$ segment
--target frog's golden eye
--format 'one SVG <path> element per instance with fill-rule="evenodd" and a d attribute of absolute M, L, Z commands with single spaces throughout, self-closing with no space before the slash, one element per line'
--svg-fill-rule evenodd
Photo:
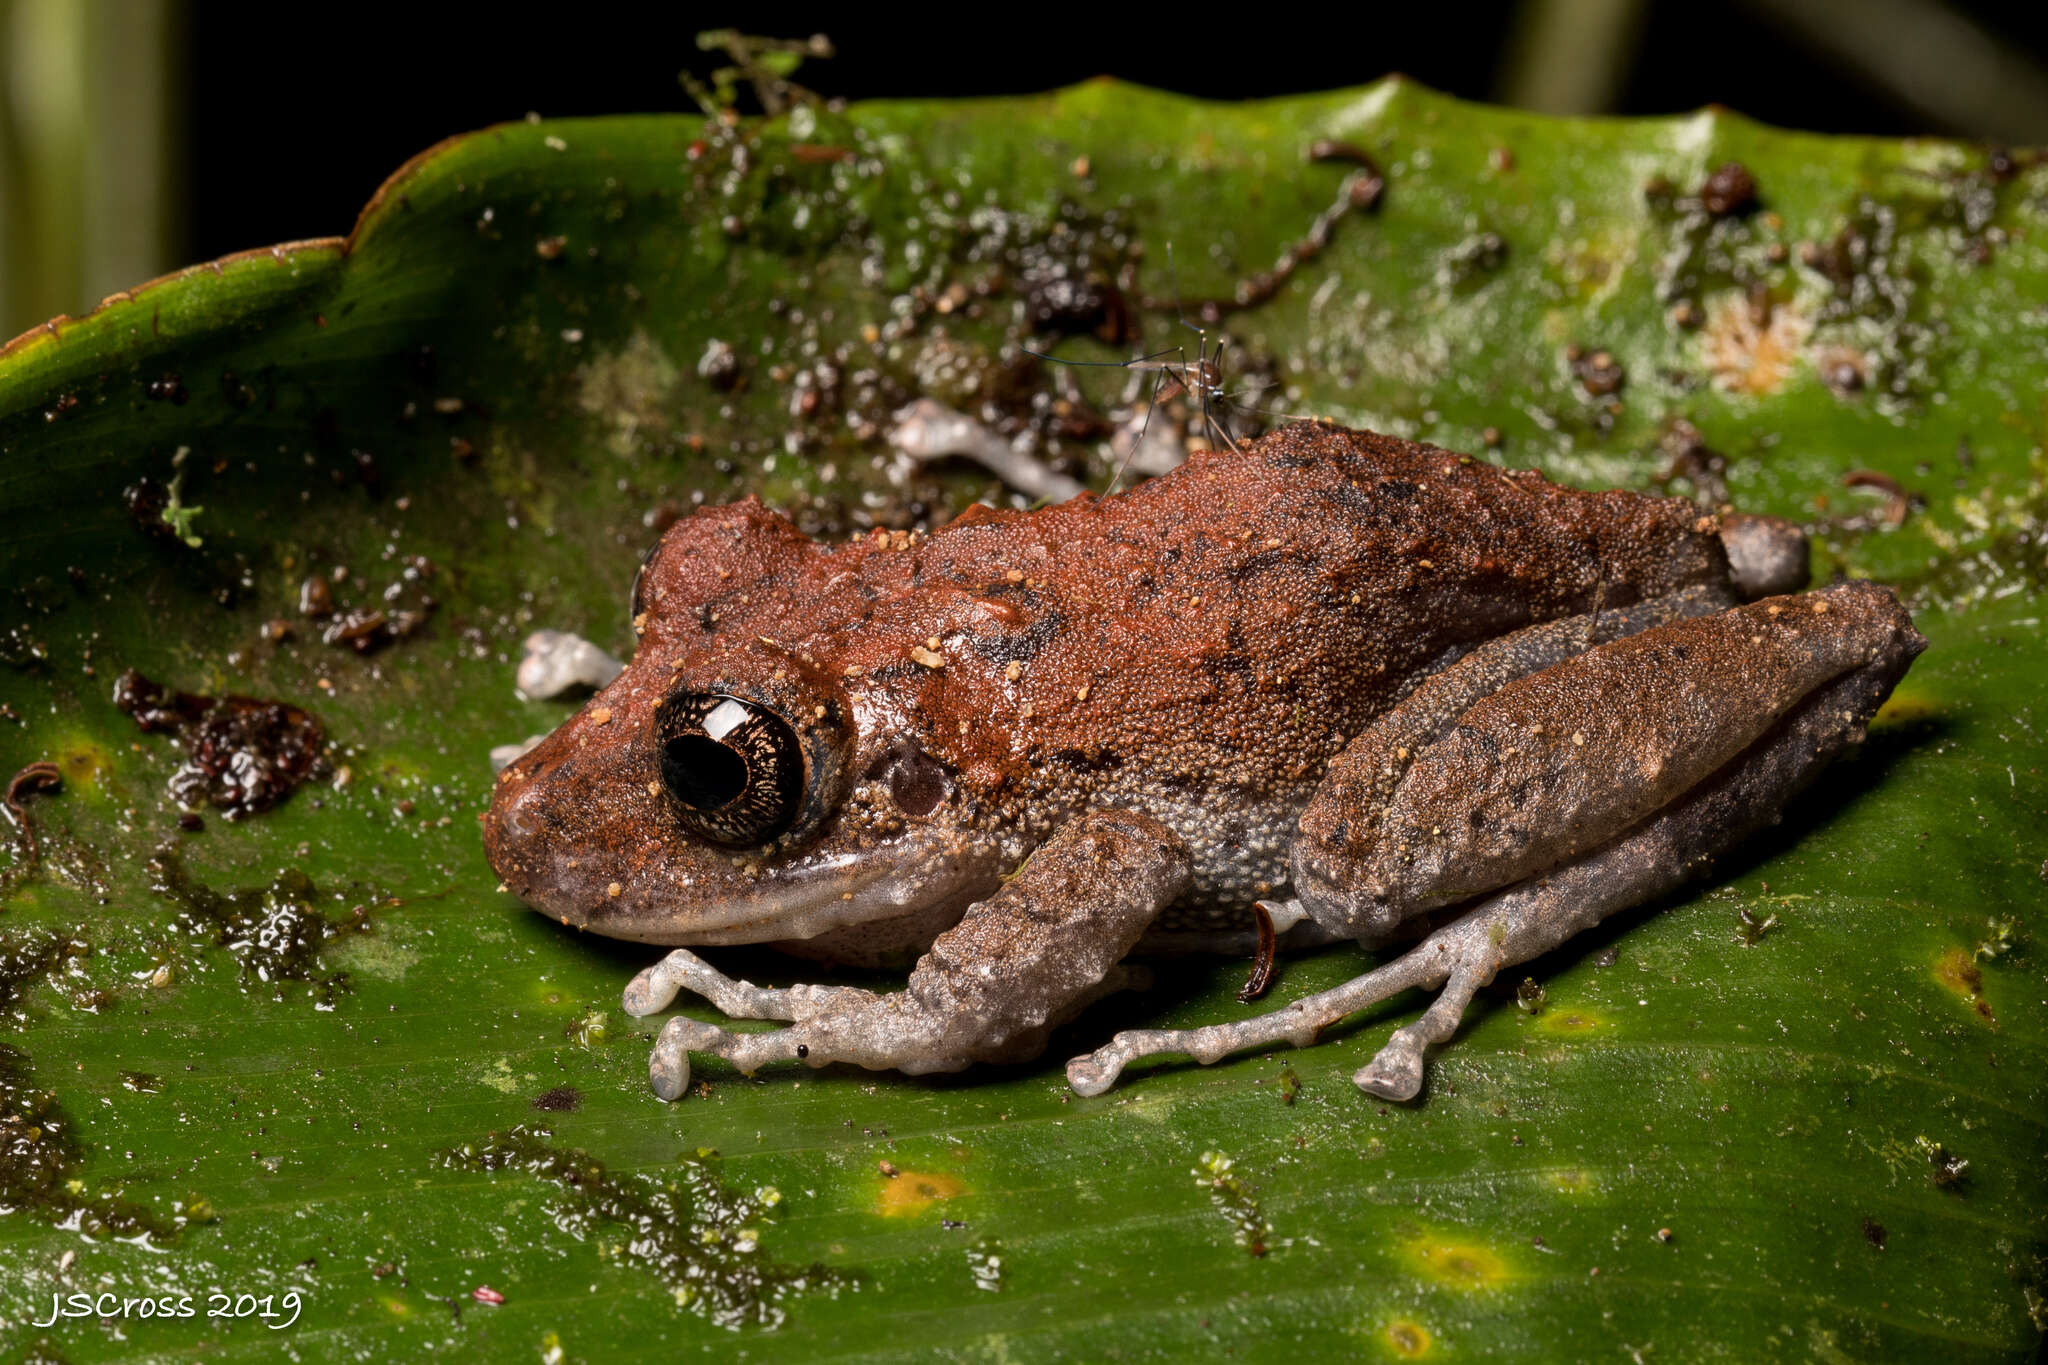
<path fill-rule="evenodd" d="M 685 829 L 707 841 L 736 848 L 763 844 L 787 830 L 796 818 L 803 794 L 806 761 L 797 737 L 787 722 L 769 708 L 747 700 L 719 693 L 685 693 L 668 700 L 658 720 L 660 778 Z"/>

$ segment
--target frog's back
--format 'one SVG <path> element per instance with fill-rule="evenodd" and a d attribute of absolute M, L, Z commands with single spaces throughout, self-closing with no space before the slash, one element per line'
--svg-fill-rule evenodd
<path fill-rule="evenodd" d="M 1535 471 L 1506 471 L 1464 455 L 1366 432 L 1298 422 L 1234 452 L 1207 453 L 1127 494 L 1024 513 L 972 512 L 933 537 L 916 555 L 919 582 L 947 581 L 984 597 L 1014 602 L 1036 629 L 1032 663 L 1074 665 L 1058 682 L 1076 687 L 1124 675 L 1128 718 L 1161 735 L 1186 734 L 1188 717 L 1158 714 L 1171 697 L 1199 698 L 1213 721 L 1299 708 L 1350 730 L 1377 714 L 1414 674 L 1451 652 L 1522 626 L 1727 578 L 1727 563 L 1712 518 L 1680 500 L 1562 488 Z M 1119 704 L 1106 696 L 1090 724 L 1098 727 Z"/>
<path fill-rule="evenodd" d="M 1199 454 L 1178 472 L 1117 498 L 1068 505 L 1079 541 L 1089 520 L 1101 523 L 1096 535 L 1139 546 L 1149 541 L 1161 559 L 1219 546 L 1208 567 L 1238 584 L 1265 574 L 1293 577 L 1363 582 L 1387 598 L 1412 583 L 1433 601 L 1451 586 L 1473 597 L 1511 597 L 1539 620 L 1576 610 L 1598 591 L 1613 603 L 1653 595 L 1726 573 L 1713 521 L 1687 502 L 1620 491 L 1589 492 L 1554 484 L 1536 470 L 1504 470 L 1473 457 L 1370 432 L 1304 422 L 1285 427 L 1237 452 Z"/>
<path fill-rule="evenodd" d="M 1280 884 L 1293 821 L 1331 758 L 1421 675 L 1476 643 L 1533 623 L 1726 578 L 1714 522 L 1686 503 L 1620 492 L 1584 493 L 1450 452 L 1363 432 L 1298 423 L 1233 452 L 1210 453 L 1129 493 L 1020 514 L 977 509 L 915 548 L 905 572 L 923 591 L 879 595 L 862 629 L 896 639 L 944 638 L 944 670 L 897 670 L 921 695 L 917 713 L 962 721 L 930 735 L 945 761 L 1026 790 L 1023 805 L 1049 821 L 1090 802 L 1141 808 L 1177 829 L 1196 851 L 1201 898 L 1237 905 Z M 973 610 L 934 610 L 942 584 L 957 590 Z"/>

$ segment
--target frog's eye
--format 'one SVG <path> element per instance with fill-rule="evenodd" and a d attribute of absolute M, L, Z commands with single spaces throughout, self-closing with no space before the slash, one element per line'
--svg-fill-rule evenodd
<path fill-rule="evenodd" d="M 684 693 L 664 705 L 659 723 L 661 779 L 686 830 L 710 842 L 739 848 L 766 843 L 789 828 L 798 812 L 804 789 L 805 759 L 796 734 L 777 713 L 757 703 L 718 693 Z"/>

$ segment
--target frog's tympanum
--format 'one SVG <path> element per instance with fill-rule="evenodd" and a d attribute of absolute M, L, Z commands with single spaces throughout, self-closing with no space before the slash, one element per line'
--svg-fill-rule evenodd
<path fill-rule="evenodd" d="M 633 591 L 637 655 L 582 711 L 504 771 L 485 825 L 489 858 L 513 892 L 564 924 L 654 945 L 777 944 L 812 958 L 870 964 L 919 955 L 903 992 L 736 982 L 680 947 L 626 988 L 629 1014 L 657 1013 L 687 987 L 733 1018 L 787 1020 L 787 1028 L 744 1035 L 678 1016 L 661 1031 L 650 1070 L 661 1096 L 683 1094 L 694 1050 L 750 1071 L 780 1058 L 926 1073 L 1036 1056 L 1053 1028 L 1099 997 L 1143 982 L 1132 953 L 1205 947 L 1248 952 L 1262 915 L 1291 947 L 1339 939 L 1414 945 L 1351 983 L 1236 1022 L 1180 1031 L 1128 1031 L 1066 1069 L 1077 1092 L 1100 1093 L 1134 1057 L 1177 1052 L 1204 1062 L 1283 1039 L 1304 1046 L 1338 1019 L 1413 986 L 1441 991 L 1355 1078 L 1371 1094 L 1406 1100 L 1421 1090 L 1425 1049 L 1449 1039 L 1478 987 L 1616 912 L 1665 894 L 1783 810 L 1830 760 L 1851 746 L 1924 643 L 1890 590 L 1854 580 L 1805 593 L 1806 541 L 1789 525 L 1626 492 L 1580 492 L 1429 446 L 1302 422 L 1119 495 L 1018 513 L 976 507 L 934 535 L 878 532 L 845 545 L 820 545 L 756 501 L 700 511 L 667 531 Z"/>

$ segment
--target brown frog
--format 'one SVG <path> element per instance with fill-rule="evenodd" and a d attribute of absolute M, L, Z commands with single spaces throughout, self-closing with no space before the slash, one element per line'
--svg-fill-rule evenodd
<path fill-rule="evenodd" d="M 1125 1033 L 1067 1068 L 1076 1091 L 1099 1094 L 1133 1057 L 1172 1051 L 1203 1061 L 1284 1039 L 1303 1046 L 1343 1016 L 1414 985 L 1443 989 L 1356 1077 L 1367 1092 L 1403 1100 L 1420 1092 L 1425 1048 L 1448 1039 L 1479 986 L 1613 913 L 1665 893 L 1781 811 L 1827 762 L 1851 745 L 1924 643 L 1891 591 L 1858 581 L 1803 594 L 1806 540 L 1793 526 L 1625 492 L 1581 492 L 1433 447 L 1303 422 L 1118 495 L 1019 513 L 977 507 L 933 535 L 878 532 L 843 546 L 817 544 L 756 501 L 701 511 L 668 530 L 634 585 L 635 658 L 582 711 L 503 772 L 485 826 L 489 859 L 511 889 L 562 924 L 664 946 L 772 942 L 815 958 L 866 964 L 921 953 L 902 993 L 820 985 L 768 990 L 726 977 L 684 948 L 638 975 L 624 995 L 629 1014 L 658 1013 L 686 986 L 732 1017 L 789 1021 L 787 1029 L 742 1035 L 683 1016 L 667 1022 L 650 1063 L 658 1094 L 682 1095 L 694 1050 L 751 1070 L 779 1058 L 929 1073 L 1036 1056 L 1052 1028 L 1095 999 L 1141 979 L 1125 957 L 1155 947 L 1248 949 L 1261 914 L 1288 943 L 1422 941 L 1351 984 L 1225 1026 Z"/>

